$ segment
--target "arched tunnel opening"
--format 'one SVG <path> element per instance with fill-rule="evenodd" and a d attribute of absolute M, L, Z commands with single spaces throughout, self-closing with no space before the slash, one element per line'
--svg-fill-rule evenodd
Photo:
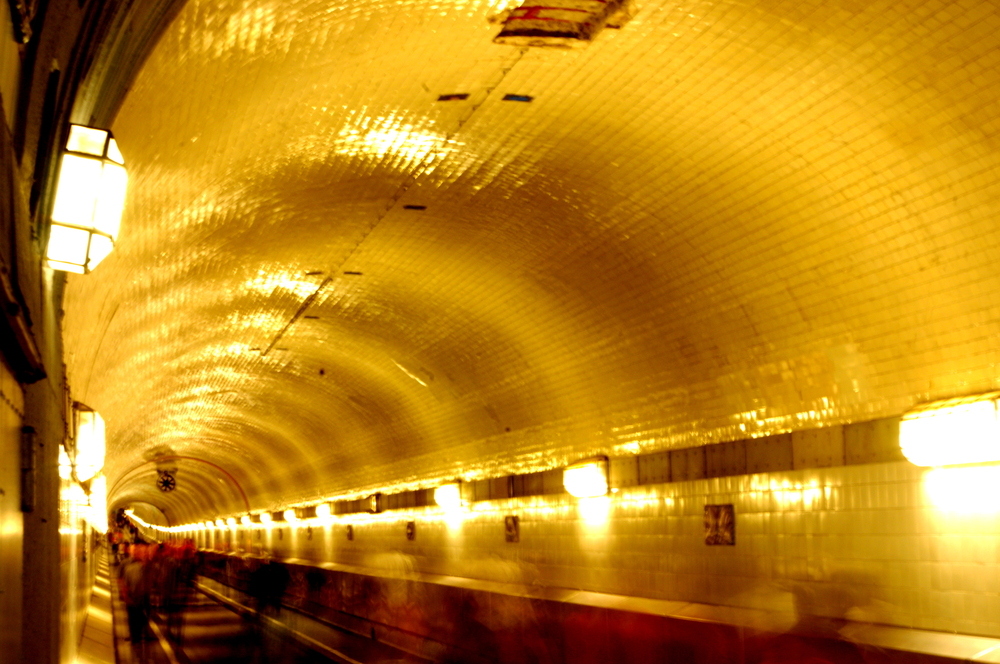
<path fill-rule="evenodd" d="M 1000 380 L 996 118 L 998 9 L 990 3 L 598 1 L 591 0 L 430 2 L 23 0 L 2 9 L 0 300 L 0 663 L 304 661 L 554 662 L 851 662 L 986 661 L 1000 650 L 997 573 L 1000 556 Z"/>

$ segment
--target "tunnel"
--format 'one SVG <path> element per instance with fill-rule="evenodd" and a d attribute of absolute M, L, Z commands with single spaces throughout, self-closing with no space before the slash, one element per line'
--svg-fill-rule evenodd
<path fill-rule="evenodd" d="M 734 664 L 1000 661 L 1000 287 L 1000 119 L 1000 11 L 994 2 L 615 0 L 375 0 L 13 0 L 1 10 L 0 99 L 3 108 L 0 261 L 0 663 L 279 661 L 544 663 L 641 662 Z M 128 569 L 176 554 L 193 565 L 180 618 L 187 645 L 176 639 L 170 618 L 149 610 L 148 646 L 135 640 Z M 104 169 L 100 185 L 71 184 L 73 159 Z M 273 603 L 258 592 L 267 572 L 285 579 Z M 112 175 L 121 179 L 120 203 L 102 202 Z M 85 238 L 79 263 L 69 247 L 71 234 Z M 85 198 L 95 226 L 75 221 Z"/>

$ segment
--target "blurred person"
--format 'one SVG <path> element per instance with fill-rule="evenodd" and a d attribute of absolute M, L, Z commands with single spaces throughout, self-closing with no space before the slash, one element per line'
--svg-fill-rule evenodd
<path fill-rule="evenodd" d="M 478 619 L 479 605 L 473 594 L 467 591 L 461 591 L 457 597 L 449 593 L 448 598 L 445 603 L 445 617 L 450 630 L 444 652 L 435 660 L 436 664 L 496 664 L 498 660 L 500 645 L 493 631 Z"/>
<path fill-rule="evenodd" d="M 158 577 L 158 583 L 161 595 L 161 610 L 166 626 L 166 637 L 180 644 L 182 640 L 182 629 L 184 597 L 184 589 L 181 579 L 181 563 L 180 559 L 181 551 L 179 547 L 170 544 L 164 548 L 163 555 L 160 562 Z"/>
<path fill-rule="evenodd" d="M 121 561 L 119 550 L 122 544 L 123 540 L 122 534 L 120 530 L 108 530 L 108 536 L 111 552 L 111 562 L 118 565 Z"/>
<path fill-rule="evenodd" d="M 145 568 L 146 549 L 144 545 L 134 544 L 125 547 L 125 559 L 118 569 L 118 578 L 119 592 L 126 608 L 129 631 L 129 639 L 132 644 L 133 654 L 141 661 L 145 660 L 145 644 L 149 605 L 149 581 Z"/>
<path fill-rule="evenodd" d="M 264 571 L 262 580 L 263 586 L 263 608 L 265 613 L 276 614 L 280 612 L 282 601 L 291 579 L 289 572 L 285 566 L 273 560 L 268 560 L 262 567 Z"/>

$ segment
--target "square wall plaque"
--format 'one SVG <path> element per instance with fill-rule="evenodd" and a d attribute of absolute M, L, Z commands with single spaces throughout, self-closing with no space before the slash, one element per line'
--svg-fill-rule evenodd
<path fill-rule="evenodd" d="M 519 516 L 505 516 L 505 540 L 509 543 L 519 543 Z"/>
<path fill-rule="evenodd" d="M 724 504 L 722 505 L 705 505 L 704 511 L 705 541 L 706 545 L 735 545 L 735 516 L 733 504 Z"/>

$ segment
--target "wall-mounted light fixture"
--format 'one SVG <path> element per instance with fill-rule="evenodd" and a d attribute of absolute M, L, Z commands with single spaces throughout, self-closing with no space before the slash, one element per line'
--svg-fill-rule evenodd
<path fill-rule="evenodd" d="M 219 518 L 215 520 L 215 526 L 221 528 L 225 526 L 226 525 L 224 520 L 220 518 Z"/>
<path fill-rule="evenodd" d="M 284 521 L 291 523 L 299 520 L 299 518 L 295 510 L 296 509 L 288 509 L 284 510 L 283 514 Z"/>
<path fill-rule="evenodd" d="M 74 402 L 75 446 L 75 455 L 74 464 L 77 480 L 84 483 L 99 473 L 104 465 L 106 447 L 105 424 L 101 415 L 89 407 L 79 402 Z"/>
<path fill-rule="evenodd" d="M 599 457 L 578 462 L 565 468 L 563 475 L 563 486 L 571 495 L 581 498 L 601 496 L 606 495 L 608 491 L 608 461 L 606 457 Z"/>
<path fill-rule="evenodd" d="M 441 507 L 447 511 L 459 510 L 463 506 L 463 502 L 461 494 L 461 485 L 458 481 L 437 487 L 434 491 L 434 501 Z"/>
<path fill-rule="evenodd" d="M 241 524 L 245 526 L 249 526 L 251 523 L 251 519 L 250 515 L 246 514 L 241 516 L 240 519 Z"/>
<path fill-rule="evenodd" d="M 235 527 L 237 523 L 237 521 L 235 517 L 228 517 L 226 520 L 226 524 L 231 527 Z"/>
<path fill-rule="evenodd" d="M 266 525 L 272 523 L 273 519 L 272 515 L 268 512 L 264 512 L 259 515 L 259 519 L 261 523 Z"/>
<path fill-rule="evenodd" d="M 983 395 L 945 400 L 921 405 L 905 414 L 900 423 L 900 447 L 904 455 L 911 463 L 921 466 L 941 466 L 1000 461 L 1000 420 L 997 409 L 1000 393 L 989 393 Z"/>
<path fill-rule="evenodd" d="M 106 533 L 108 529 L 107 486 L 106 479 L 103 474 L 98 474 L 92 480 L 90 486 L 89 502 L 90 506 L 89 516 L 89 520 L 92 526 L 99 532 Z"/>
<path fill-rule="evenodd" d="M 330 503 L 321 503 L 315 507 L 315 513 L 316 517 L 323 519 L 329 518 L 332 513 L 332 509 Z"/>
<path fill-rule="evenodd" d="M 105 130 L 71 124 L 69 137 L 62 157 L 52 212 L 49 239 L 46 256 L 48 266 L 54 269 L 83 274 L 93 270 L 112 250 L 118 235 L 127 185 L 127 176 L 122 155 L 112 134 Z"/>

